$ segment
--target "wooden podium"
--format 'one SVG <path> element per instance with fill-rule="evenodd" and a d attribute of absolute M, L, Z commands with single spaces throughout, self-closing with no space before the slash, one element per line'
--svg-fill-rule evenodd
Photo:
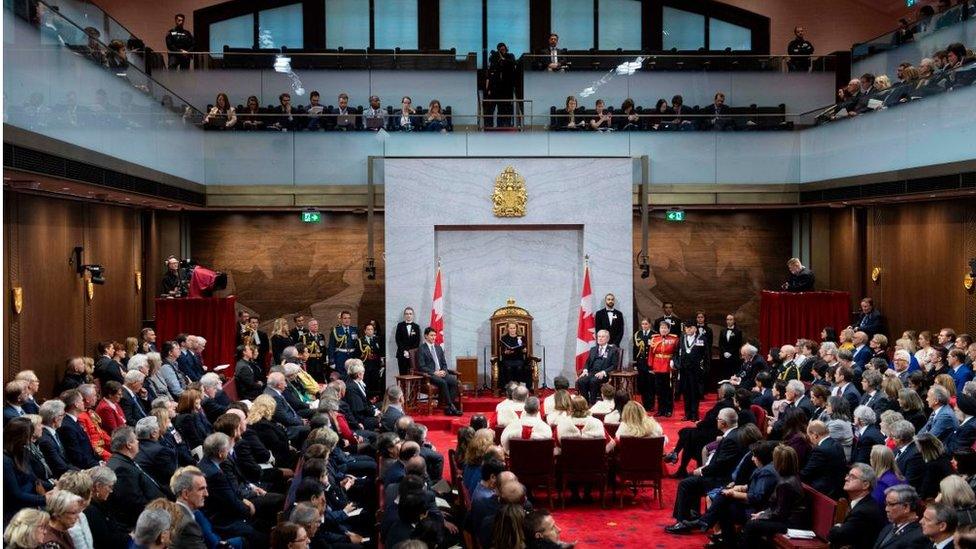
<path fill-rule="evenodd" d="M 459 378 L 458 381 L 460 389 L 462 393 L 466 391 L 474 391 L 477 397 L 479 387 L 478 380 L 478 358 L 475 356 L 458 356 L 456 359 L 456 369 Z"/>

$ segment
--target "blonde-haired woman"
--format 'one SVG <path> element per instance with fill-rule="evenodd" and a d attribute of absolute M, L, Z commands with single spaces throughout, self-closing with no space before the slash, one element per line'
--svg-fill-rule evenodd
<path fill-rule="evenodd" d="M 571 405 L 571 397 L 567 390 L 560 390 L 556 391 L 553 396 L 554 398 L 553 410 L 547 412 L 546 420 L 549 425 L 554 427 L 558 423 L 560 419 L 569 417 Z"/>
<path fill-rule="evenodd" d="M 47 500 L 47 510 L 50 515 L 50 519 L 43 531 L 41 541 L 46 549 L 73 549 L 74 545 L 70 535 L 69 531 L 78 521 L 83 509 L 83 501 L 81 497 L 64 490 L 54 492 Z"/>
<path fill-rule="evenodd" d="M 852 351 L 856 348 L 853 342 L 854 330 L 850 328 L 846 328 L 841 331 L 839 336 L 838 349 L 843 350 L 847 350 Z"/>
<path fill-rule="evenodd" d="M 247 415 L 246 421 L 250 429 L 254 430 L 266 448 L 289 448 L 289 440 L 286 428 L 272 420 L 276 407 L 275 401 L 271 396 L 263 394 L 257 397 L 252 403 Z"/>
<path fill-rule="evenodd" d="M 892 450 L 886 446 L 878 444 L 873 446 L 870 456 L 870 465 L 875 472 L 877 479 L 876 485 L 871 495 L 882 508 L 885 504 L 885 490 L 889 487 L 905 483 L 905 479 L 902 476 L 895 461 L 894 454 Z"/>
<path fill-rule="evenodd" d="M 273 328 L 270 335 L 273 360 L 273 364 L 280 364 L 282 360 L 282 353 L 285 348 L 296 343 L 291 339 L 288 321 L 284 317 L 280 317 L 274 320 Z"/>
<path fill-rule="evenodd" d="M 624 405 L 621 415 L 621 420 L 614 439 L 607 446 L 612 449 L 621 437 L 653 438 L 658 437 L 664 437 L 664 445 L 667 445 L 667 439 L 664 435 L 663 429 L 657 421 L 647 415 L 645 410 L 641 404 L 633 400 Z"/>
<path fill-rule="evenodd" d="M 566 438 L 604 438 L 606 434 L 602 421 L 592 416 L 589 405 L 583 396 L 574 395 L 571 400 L 571 412 L 569 417 L 560 418 L 555 427 L 560 441 Z"/>
<path fill-rule="evenodd" d="M 40 545 L 42 536 L 50 519 L 48 512 L 33 508 L 26 508 L 17 512 L 11 519 L 3 533 L 3 544 L 6 549 L 35 549 Z"/>
<path fill-rule="evenodd" d="M 494 444 L 494 431 L 489 428 L 483 428 L 476 431 L 473 437 L 466 447 L 464 456 L 462 456 L 462 484 L 468 489 L 469 493 L 473 493 L 474 489 L 481 480 L 481 469 L 484 458 Z"/>

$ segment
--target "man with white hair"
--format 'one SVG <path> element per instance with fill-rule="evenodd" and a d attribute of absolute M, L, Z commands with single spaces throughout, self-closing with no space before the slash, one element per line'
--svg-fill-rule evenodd
<path fill-rule="evenodd" d="M 135 433 L 139 441 L 139 450 L 134 460 L 136 464 L 152 477 L 164 492 L 168 492 L 169 481 L 178 466 L 176 453 L 170 448 L 160 442 L 161 435 L 158 420 L 155 416 L 149 416 L 139 420 L 135 427 Z"/>
<path fill-rule="evenodd" d="M 888 434 L 894 441 L 896 446 L 893 450 L 895 455 L 895 462 L 907 483 L 917 489 L 921 487 L 925 474 L 925 465 L 923 457 L 914 441 L 915 431 L 913 424 L 906 420 L 899 420 L 892 423 L 888 428 Z"/>
<path fill-rule="evenodd" d="M 348 372 L 349 380 L 343 400 L 348 404 L 353 421 L 362 425 L 364 429 L 374 430 L 378 427 L 380 411 L 370 402 L 367 388 L 364 381 L 365 369 L 363 362 L 358 359 L 347 359 L 343 369 Z"/>
<path fill-rule="evenodd" d="M 716 450 L 706 464 L 694 470 L 692 475 L 679 482 L 672 515 L 676 521 L 673 525 L 666 527 L 664 531 L 674 534 L 686 533 L 697 526 L 697 518 L 692 512 L 700 507 L 700 499 L 712 489 L 727 485 L 732 479 L 732 473 L 743 457 L 748 449 L 740 445 L 738 433 L 738 414 L 734 408 L 724 408 L 718 413 L 717 426 L 722 434 Z"/>
<path fill-rule="evenodd" d="M 205 476 L 208 489 L 208 495 L 204 504 L 205 514 L 212 520 L 216 533 L 223 537 L 239 535 L 255 540 L 259 534 L 251 523 L 255 510 L 255 505 L 248 499 L 241 497 L 239 484 L 234 476 L 226 472 L 221 466 L 230 456 L 233 445 L 230 437 L 223 433 L 213 433 L 206 438 L 203 444 L 203 458 L 200 462 L 199 469 Z"/>
<path fill-rule="evenodd" d="M 54 399 L 44 402 L 40 407 L 39 413 L 42 423 L 42 433 L 36 444 L 43 454 L 45 460 L 51 469 L 54 477 L 59 477 L 65 472 L 74 468 L 68 460 L 64 445 L 57 432 L 61 425 L 65 416 L 65 404 L 59 400 Z"/>
<path fill-rule="evenodd" d="M 924 426 L 919 430 L 918 434 L 929 433 L 938 438 L 945 444 L 959 424 L 957 417 L 949 404 L 950 396 L 947 390 L 940 385 L 934 385 L 929 388 L 926 397 L 926 402 L 932 413 Z"/>
<path fill-rule="evenodd" d="M 285 363 L 282 367 L 286 382 L 286 386 L 283 395 L 286 400 L 296 412 L 300 416 L 307 419 L 312 417 L 314 413 L 312 406 L 317 406 L 317 402 L 306 403 L 299 388 L 300 384 L 298 376 L 301 371 L 301 367 L 297 364 L 291 363 Z"/>
<path fill-rule="evenodd" d="M 125 381 L 122 388 L 122 396 L 119 404 L 125 416 L 127 425 L 134 426 L 139 419 L 147 416 L 150 408 L 149 403 L 146 399 L 147 392 L 143 387 L 145 376 L 142 372 L 136 371 L 128 371 L 125 376 Z"/>
<path fill-rule="evenodd" d="M 867 405 L 862 404 L 854 410 L 854 427 L 855 439 L 851 454 L 853 463 L 859 463 L 870 464 L 870 456 L 874 445 L 881 444 L 885 444 L 885 438 L 876 424 L 877 418 L 874 410 Z"/>
<path fill-rule="evenodd" d="M 272 420 L 285 427 L 289 437 L 295 444 L 299 448 L 310 431 L 307 420 L 302 419 L 285 399 L 283 393 L 286 387 L 285 375 L 280 372 L 272 372 L 268 374 L 267 385 L 264 394 L 272 397 L 276 405 Z"/>
<path fill-rule="evenodd" d="M 769 427 L 769 438 L 774 440 L 781 439 L 785 421 L 786 411 L 795 408 L 801 409 L 806 413 L 808 418 L 814 418 L 815 413 L 815 409 L 810 398 L 806 396 L 806 389 L 804 383 L 799 380 L 791 380 L 787 383 L 784 396 L 787 403 L 786 407 L 779 415 L 779 419 Z"/>
<path fill-rule="evenodd" d="M 231 404 L 230 398 L 226 395 L 222 389 L 222 383 L 218 375 L 212 372 L 208 372 L 201 377 L 200 381 L 201 391 L 203 396 L 202 403 L 202 407 L 208 420 L 212 423 L 221 415 L 227 411 L 227 407 Z"/>
<path fill-rule="evenodd" d="M 526 402 L 529 397 L 529 391 L 527 387 L 523 385 L 517 385 L 512 391 L 512 401 L 511 405 L 503 409 L 496 417 L 496 426 L 505 427 L 511 423 L 518 420 L 525 410 Z"/>
<path fill-rule="evenodd" d="M 112 435 L 111 449 L 113 454 L 107 464 L 116 475 L 117 481 L 108 501 L 113 510 L 113 516 L 130 529 L 135 525 L 138 514 L 151 500 L 165 496 L 157 482 L 136 464 L 135 459 L 139 452 L 139 441 L 132 427 L 124 426 L 115 430 Z"/>
<path fill-rule="evenodd" d="M 896 377 L 901 381 L 903 386 L 908 387 L 908 378 L 910 374 L 909 369 L 911 356 L 908 350 L 900 349 L 895 351 L 893 359 L 893 368 L 885 370 L 884 375 L 891 377 Z"/>
<path fill-rule="evenodd" d="M 590 348 L 585 364 L 577 379 L 576 386 L 579 394 L 585 397 L 590 405 L 596 402 L 599 397 L 600 386 L 609 381 L 609 374 L 617 367 L 619 348 L 609 345 L 610 332 L 606 330 L 598 330 L 597 335 L 597 345 Z"/>
<path fill-rule="evenodd" d="M 511 439 L 540 440 L 552 439 L 552 428 L 540 416 L 540 405 L 538 397 L 532 396 L 525 400 L 523 412 L 520 416 L 515 417 L 507 424 L 500 437 L 501 444 L 507 453 L 509 449 L 509 443 Z"/>
<path fill-rule="evenodd" d="M 766 369 L 765 361 L 759 356 L 757 348 L 750 344 L 744 344 L 740 350 L 740 355 L 742 362 L 737 373 L 730 380 L 732 384 L 740 388 L 752 389 L 756 375 L 761 371 Z"/>

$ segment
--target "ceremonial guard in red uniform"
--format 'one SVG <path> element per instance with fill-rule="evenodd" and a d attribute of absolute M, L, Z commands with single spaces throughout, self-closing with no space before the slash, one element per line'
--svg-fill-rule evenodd
<path fill-rule="evenodd" d="M 656 415 L 660 416 L 671 417 L 673 410 L 673 393 L 671 383 L 672 357 L 677 349 L 678 337 L 670 333 L 670 324 L 662 321 L 658 327 L 659 332 L 651 337 L 649 345 L 650 349 L 648 357 L 648 363 L 654 375 L 654 381 L 658 402 L 658 410 Z"/>

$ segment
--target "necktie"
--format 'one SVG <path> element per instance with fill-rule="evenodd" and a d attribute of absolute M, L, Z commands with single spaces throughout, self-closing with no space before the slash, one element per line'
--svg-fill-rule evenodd
<path fill-rule="evenodd" d="M 51 433 L 54 440 L 60 451 L 62 452 L 64 451 L 63 446 L 58 435 L 57 436 L 57 432 L 52 430 Z"/>
<path fill-rule="evenodd" d="M 435 371 L 438 371 L 440 368 L 439 359 L 437 355 L 435 345 L 431 344 L 429 344 L 430 351 L 434 361 L 435 365 Z"/>

